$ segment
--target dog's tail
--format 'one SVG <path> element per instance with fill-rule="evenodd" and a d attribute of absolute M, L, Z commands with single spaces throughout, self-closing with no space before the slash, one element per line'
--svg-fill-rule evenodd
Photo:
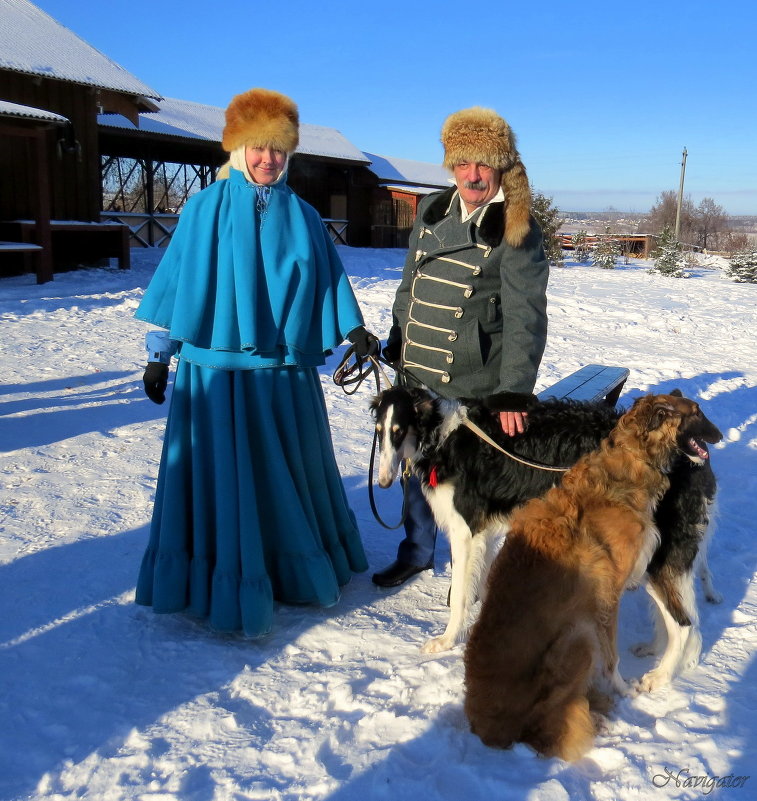
<path fill-rule="evenodd" d="M 561 634 L 551 645 L 544 656 L 540 678 L 541 690 L 521 739 L 545 756 L 555 756 L 568 761 L 580 759 L 592 746 L 596 732 L 596 727 L 591 713 L 588 695 L 596 655 L 596 640 L 588 629 L 574 628 Z"/>

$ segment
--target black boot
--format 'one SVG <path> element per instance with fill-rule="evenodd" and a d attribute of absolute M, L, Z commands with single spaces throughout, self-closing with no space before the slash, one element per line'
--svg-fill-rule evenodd
<path fill-rule="evenodd" d="M 426 570 L 433 569 L 433 560 L 424 566 L 416 566 L 405 563 L 398 560 L 394 562 L 382 571 L 375 573 L 372 577 L 373 583 L 379 586 L 387 588 L 399 586 L 415 575 Z"/>

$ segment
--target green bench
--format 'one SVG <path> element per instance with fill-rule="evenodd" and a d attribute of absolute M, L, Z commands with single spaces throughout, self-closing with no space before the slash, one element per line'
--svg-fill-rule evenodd
<path fill-rule="evenodd" d="M 537 397 L 541 400 L 552 398 L 593 402 L 604 402 L 611 406 L 616 405 L 629 373 L 629 369 L 620 367 L 591 364 L 583 367 L 539 393 Z"/>

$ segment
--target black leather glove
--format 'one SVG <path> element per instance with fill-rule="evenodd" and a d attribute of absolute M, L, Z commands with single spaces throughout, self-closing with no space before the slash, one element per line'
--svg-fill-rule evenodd
<path fill-rule="evenodd" d="M 364 326 L 360 326 L 351 331 L 346 337 L 354 347 L 355 355 L 360 358 L 365 358 L 372 355 L 378 355 L 380 347 L 380 343 L 377 337 L 366 330 Z"/>
<path fill-rule="evenodd" d="M 402 335 L 400 326 L 396 325 L 390 329 L 386 344 L 382 351 L 382 355 L 386 362 L 390 364 L 394 364 L 400 361 L 402 345 Z"/>
<path fill-rule="evenodd" d="M 528 412 L 538 400 L 535 395 L 529 393 L 507 392 L 502 392 L 485 397 L 483 401 L 486 408 L 495 413 L 506 412 Z"/>
<path fill-rule="evenodd" d="M 167 387 L 169 370 L 168 365 L 160 362 L 148 362 L 143 376 L 143 380 L 145 393 L 150 400 L 157 404 L 162 404 L 165 400 L 165 391 Z"/>

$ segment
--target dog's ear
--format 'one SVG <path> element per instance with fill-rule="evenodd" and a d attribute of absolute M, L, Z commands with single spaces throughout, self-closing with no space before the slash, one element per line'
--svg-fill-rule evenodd
<path fill-rule="evenodd" d="M 411 398 L 414 405 L 418 405 L 431 399 L 430 393 L 425 388 L 413 386 L 408 388 L 407 391 Z"/>
<path fill-rule="evenodd" d="M 372 398 L 369 404 L 369 409 L 371 416 L 375 419 L 376 415 L 381 399 L 381 395 L 377 395 Z"/>
<path fill-rule="evenodd" d="M 676 389 L 671 390 L 670 395 L 676 397 L 683 397 L 683 394 L 681 390 L 676 388 Z"/>
<path fill-rule="evenodd" d="M 664 401 L 657 401 L 653 403 L 647 426 L 647 431 L 653 431 L 657 429 L 677 411 L 668 403 Z"/>
<path fill-rule="evenodd" d="M 433 409 L 433 396 L 425 389 L 417 387 L 412 387 L 410 391 L 415 412 L 419 420 L 425 418 Z"/>

